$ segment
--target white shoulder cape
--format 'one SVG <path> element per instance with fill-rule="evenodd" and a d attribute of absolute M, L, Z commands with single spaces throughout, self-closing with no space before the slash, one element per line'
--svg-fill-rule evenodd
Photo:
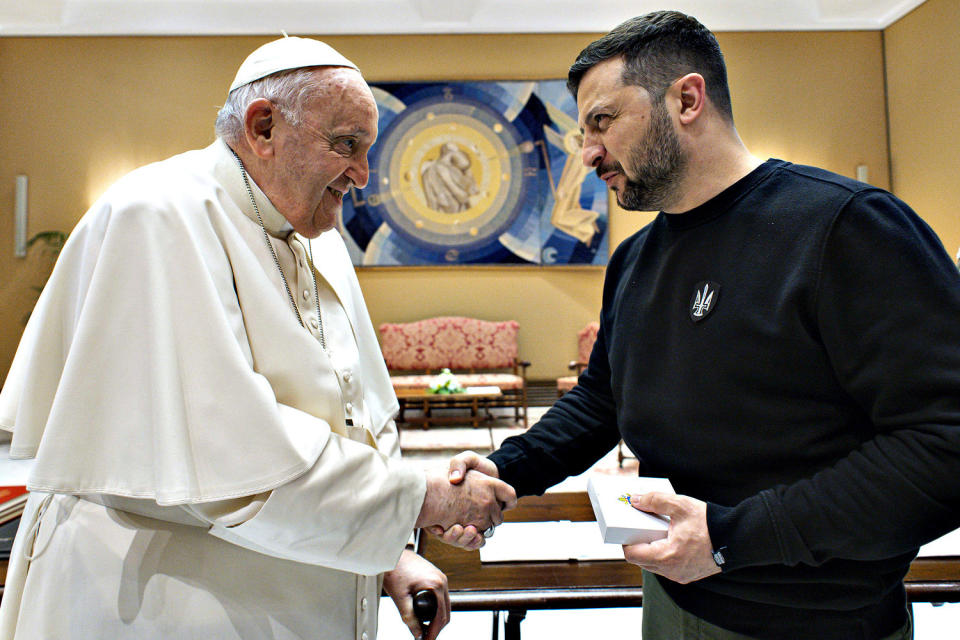
<path fill-rule="evenodd" d="M 312 466 L 331 434 L 346 431 L 340 390 L 329 357 L 299 324 L 275 282 L 279 279 L 258 227 L 242 212 L 246 196 L 238 182 L 225 181 L 215 167 L 232 160 L 219 140 L 210 147 L 141 168 L 119 181 L 88 211 L 70 237 L 28 323 L 0 397 L 0 427 L 13 431 L 11 458 L 38 458 L 28 484 L 31 490 L 76 493 L 104 493 L 155 500 L 163 505 L 216 500 L 268 491 L 300 475 Z M 314 242 L 318 271 L 330 283 L 348 314 L 358 342 L 371 441 L 397 412 L 396 400 L 344 244 L 336 232 L 327 232 Z"/>

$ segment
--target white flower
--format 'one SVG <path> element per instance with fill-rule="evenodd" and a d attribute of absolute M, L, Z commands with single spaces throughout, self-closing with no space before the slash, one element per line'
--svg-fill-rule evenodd
<path fill-rule="evenodd" d="M 449 368 L 444 368 L 429 386 L 430 393 L 441 394 L 459 393 L 463 391 L 463 388 Z"/>

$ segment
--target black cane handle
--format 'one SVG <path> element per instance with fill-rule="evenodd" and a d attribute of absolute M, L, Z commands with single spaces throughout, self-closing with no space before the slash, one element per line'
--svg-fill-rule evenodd
<path fill-rule="evenodd" d="M 413 607 L 415 616 L 423 627 L 428 626 L 434 619 L 437 613 L 438 604 L 436 596 L 434 592 L 429 590 L 420 590 L 414 594 L 413 601 Z"/>

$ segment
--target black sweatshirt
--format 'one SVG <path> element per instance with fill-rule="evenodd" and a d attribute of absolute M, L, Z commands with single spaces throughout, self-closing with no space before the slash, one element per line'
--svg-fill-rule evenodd
<path fill-rule="evenodd" d="M 581 473 L 623 439 L 640 460 L 640 475 L 668 476 L 678 492 L 708 502 L 708 529 L 715 548 L 726 547 L 724 572 L 686 586 L 661 580 L 679 606 L 722 627 L 763 638 L 878 638 L 906 622 L 902 579 L 919 546 L 960 524 L 960 275 L 935 234 L 910 208 L 889 193 L 819 169 L 770 160 L 711 200 L 684 214 L 663 214 L 619 246 L 608 265 L 598 339 L 581 382 L 524 435 L 510 438 L 490 457 L 519 495 L 538 494 L 569 475 Z"/>

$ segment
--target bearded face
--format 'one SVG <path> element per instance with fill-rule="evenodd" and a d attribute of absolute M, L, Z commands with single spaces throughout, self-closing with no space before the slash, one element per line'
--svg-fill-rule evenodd
<path fill-rule="evenodd" d="M 623 173 L 626 179 L 622 187 L 617 190 L 618 203 L 626 210 L 651 211 L 663 209 L 673 198 L 685 169 L 687 159 L 667 112 L 663 98 L 653 102 L 648 128 L 637 142 L 629 151 L 626 163 L 618 162 L 615 168 Z M 597 171 L 600 176 L 602 168 Z"/>

